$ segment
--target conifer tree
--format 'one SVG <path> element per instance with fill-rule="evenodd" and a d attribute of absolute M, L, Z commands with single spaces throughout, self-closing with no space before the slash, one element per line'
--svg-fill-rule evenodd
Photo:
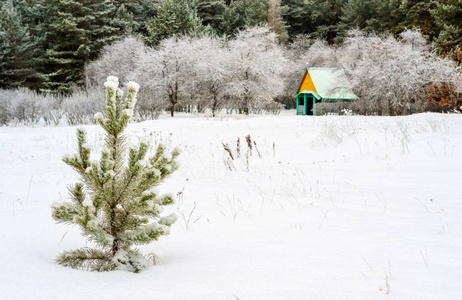
<path fill-rule="evenodd" d="M 175 35 L 185 35 L 199 33 L 206 29 L 202 26 L 202 21 L 197 15 L 197 11 L 195 5 L 194 0 L 165 0 L 157 3 L 156 7 L 157 11 L 157 16 L 147 24 L 148 37 L 146 39 L 147 44 L 152 45 L 158 45 L 160 41 L 161 41 Z"/>
<path fill-rule="evenodd" d="M 110 16 L 112 8 L 106 0 L 49 0 L 44 3 L 53 14 L 49 27 L 53 37 L 53 41 L 47 51 L 48 58 L 51 64 L 52 70 L 48 75 L 48 79 L 45 85 L 47 91 L 59 94 L 67 94 L 71 93 L 74 86 L 82 86 L 84 83 L 84 67 L 85 63 L 96 58 L 103 46 L 110 43 L 116 39 L 116 31 L 118 30 L 110 25 Z"/>
<path fill-rule="evenodd" d="M 235 0 L 234 3 L 238 12 L 243 20 L 245 26 L 252 27 L 258 25 L 265 25 L 267 21 L 268 1 L 266 0 Z"/>
<path fill-rule="evenodd" d="M 305 0 L 282 0 L 281 3 L 285 9 L 281 11 L 288 28 L 287 30 L 290 38 L 293 39 L 298 35 L 311 33 L 314 29 L 312 25 L 311 8 L 310 4 Z"/>
<path fill-rule="evenodd" d="M 390 27 L 391 10 L 389 6 L 389 0 L 350 0 L 342 7 L 342 13 L 340 17 L 340 22 L 338 26 L 338 33 L 341 38 L 346 37 L 350 29 L 359 29 L 368 32 L 386 32 Z"/>
<path fill-rule="evenodd" d="M 312 14 L 312 22 L 314 30 L 312 34 L 313 36 L 329 41 L 329 45 L 333 45 L 337 36 L 338 32 L 338 24 L 342 12 L 342 8 L 346 1 L 347 0 L 308 0 L 311 8 Z"/>
<path fill-rule="evenodd" d="M 155 7 L 155 0 L 111 0 L 113 7 L 113 11 L 111 14 L 114 16 L 113 21 L 114 27 L 121 28 L 122 34 L 127 33 L 127 29 L 131 30 L 130 34 L 139 33 L 146 36 L 147 34 L 146 24 L 150 22 L 154 18 L 156 14 Z"/>
<path fill-rule="evenodd" d="M 221 24 L 223 23 L 223 15 L 225 11 L 226 7 L 224 0 L 196 0 L 196 3 L 198 16 L 202 21 L 203 26 L 209 26 L 213 28 L 217 32 L 221 33 L 219 29 Z"/>
<path fill-rule="evenodd" d="M 139 84 L 128 82 L 128 93 L 124 101 L 122 99 L 123 93 L 118 87 L 118 78 L 110 76 L 105 84 L 106 88 L 106 119 L 100 112 L 94 116 L 106 133 L 105 146 L 102 151 L 100 161 L 90 162 L 90 148 L 86 140 L 86 132 L 82 129 L 77 129 L 78 154 L 64 157 L 63 161 L 79 173 L 81 181 L 70 188 L 71 202 L 53 204 L 52 216 L 59 223 L 78 225 L 88 240 L 96 244 L 97 248 L 85 248 L 64 252 L 57 258 L 57 262 L 65 266 L 87 269 L 95 271 L 124 270 L 138 272 L 146 268 L 150 263 L 133 245 L 147 244 L 169 233 L 169 228 L 177 220 L 175 213 L 161 218 L 162 206 L 172 204 L 174 200 L 172 195 L 160 195 L 155 187 L 167 176 L 177 169 L 176 157 L 180 154 L 178 148 L 168 153 L 163 145 L 158 146 L 153 156 L 146 160 L 149 144 L 142 142 L 136 147 L 126 148 L 126 138 L 124 132 L 133 113 Z"/>
<path fill-rule="evenodd" d="M 113 25 L 121 30 L 118 32 L 122 35 L 129 35 L 134 33 L 138 31 L 140 24 L 136 21 L 132 12 L 128 11 L 124 4 L 122 4 L 117 10 L 115 16 L 113 20 Z"/>
<path fill-rule="evenodd" d="M 438 35 L 437 31 L 436 20 L 431 12 L 436 6 L 437 1 L 433 0 L 409 0 L 405 1 L 390 1 L 390 5 L 393 9 L 392 13 L 394 26 L 393 27 L 394 34 L 400 33 L 408 29 L 417 28 L 421 31 L 422 35 L 428 36 L 431 40 Z"/>
<path fill-rule="evenodd" d="M 223 15 L 223 20 L 220 25 L 219 30 L 220 33 L 229 36 L 233 36 L 237 33 L 239 29 L 244 27 L 245 25 L 237 10 L 237 7 L 235 6 L 233 1 L 231 0 L 229 4 L 225 8 Z"/>
<path fill-rule="evenodd" d="M 8 0 L 0 6 L 0 88 L 15 88 L 24 85 L 25 82 L 34 75 L 34 71 L 32 67 L 30 58 L 35 46 L 34 42 L 29 33 L 28 28 L 23 25 L 20 11 L 13 5 L 13 0 Z"/>
<path fill-rule="evenodd" d="M 43 83 L 46 79 L 46 74 L 49 73 L 49 61 L 45 51 L 54 40 L 54 36 L 49 32 L 48 27 L 51 14 L 48 13 L 44 4 L 48 0 L 13 0 L 16 8 L 20 10 L 23 24 L 29 32 L 29 36 L 33 45 L 27 55 L 27 62 L 32 67 L 34 72 L 26 79 L 25 86 L 38 91 L 43 87 Z"/>
<path fill-rule="evenodd" d="M 458 49 L 459 53 L 462 49 L 462 0 L 445 0 L 437 2 L 436 8 L 432 12 L 440 28 L 439 36 L 435 41 L 438 47 L 446 53 L 450 53 Z M 458 57 L 459 62 L 462 62 L 462 57 Z"/>

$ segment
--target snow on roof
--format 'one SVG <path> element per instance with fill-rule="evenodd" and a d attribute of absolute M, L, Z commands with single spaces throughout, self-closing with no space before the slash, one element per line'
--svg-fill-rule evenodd
<path fill-rule="evenodd" d="M 331 99 L 356 99 L 357 97 L 351 90 L 350 85 L 344 72 L 345 71 L 341 69 L 327 68 L 307 68 L 307 72 L 308 72 L 310 76 L 317 93 L 313 93 L 313 91 L 308 91 L 306 90 L 298 92 L 304 93 L 305 92 L 314 94 L 316 98 Z"/>

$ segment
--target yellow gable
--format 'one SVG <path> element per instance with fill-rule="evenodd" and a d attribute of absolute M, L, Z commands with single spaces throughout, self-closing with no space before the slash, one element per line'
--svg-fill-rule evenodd
<path fill-rule="evenodd" d="M 298 93 L 305 90 L 309 91 L 313 91 L 317 93 L 317 91 L 315 87 L 312 79 L 308 71 L 306 71 L 299 88 L 297 92 Z"/>

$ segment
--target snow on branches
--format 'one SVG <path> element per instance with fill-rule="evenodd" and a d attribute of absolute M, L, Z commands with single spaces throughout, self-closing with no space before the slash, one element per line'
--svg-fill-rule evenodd
<path fill-rule="evenodd" d="M 151 263 L 136 249 L 131 246 L 147 244 L 169 233 L 169 228 L 176 220 L 175 213 L 165 217 L 160 216 L 163 210 L 162 206 L 173 204 L 174 200 L 171 195 L 160 195 L 155 187 L 167 176 L 177 169 L 176 157 L 180 154 L 177 148 L 168 154 L 165 146 L 159 145 L 152 157 L 146 159 L 150 145 L 142 142 L 136 147 L 127 148 L 124 132 L 133 113 L 139 84 L 129 81 L 126 99 L 122 99 L 123 93 L 118 87 L 118 78 L 110 75 L 106 82 L 106 118 L 100 112 L 95 115 L 96 120 L 106 132 L 105 144 L 99 161 L 90 161 L 91 148 L 86 141 L 86 132 L 82 129 L 77 129 L 78 150 L 77 154 L 63 157 L 63 161 L 79 173 L 81 180 L 69 189 L 71 198 L 71 202 L 55 203 L 52 208 L 52 216 L 59 223 L 78 225 L 88 240 L 96 244 L 96 249 L 86 248 L 63 252 L 57 259 L 57 263 L 74 268 L 81 268 L 96 271 L 123 270 L 138 272 L 146 268 Z"/>

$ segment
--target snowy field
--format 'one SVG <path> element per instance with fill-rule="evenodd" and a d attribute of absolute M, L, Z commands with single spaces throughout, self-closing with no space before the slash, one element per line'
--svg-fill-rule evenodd
<path fill-rule="evenodd" d="M 424 114 L 402 117 L 325 116 L 321 117 L 295 116 L 293 110 L 277 116 L 223 117 L 213 119 L 193 115 L 163 116 L 159 120 L 130 125 L 128 131 L 133 142 L 143 138 L 181 148 L 180 169 L 159 187 L 162 192 L 178 194 L 176 204 L 168 209 L 179 214 L 179 221 L 173 225 L 170 235 L 142 248 L 144 253 L 155 252 L 159 264 L 139 274 L 118 271 L 98 273 L 71 269 L 55 264 L 54 259 L 60 252 L 87 246 L 77 227 L 54 224 L 50 207 L 53 202 L 67 200 L 67 186 L 77 180 L 76 173 L 61 161 L 63 154 L 76 152 L 75 127 L 0 127 L 0 299 L 332 299 L 462 299 L 462 115 Z M 94 153 L 104 132 L 97 126 L 85 126 Z M 246 135 L 252 136 L 253 154 L 248 154 Z M 221 143 L 227 143 L 234 157 L 233 161 Z M 240 157 L 237 157 L 236 141 L 240 137 Z"/>

